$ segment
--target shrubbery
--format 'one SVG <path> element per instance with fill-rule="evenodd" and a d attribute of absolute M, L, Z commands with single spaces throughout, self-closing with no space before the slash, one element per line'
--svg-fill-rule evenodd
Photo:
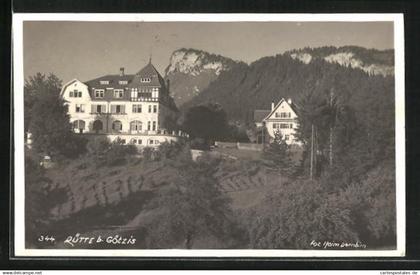
<path fill-rule="evenodd" d="M 103 136 L 98 136 L 92 138 L 87 145 L 88 156 L 92 158 L 93 162 L 96 167 L 100 167 L 104 165 L 108 166 L 112 166 L 121 165 L 126 163 L 128 158 L 130 158 L 137 153 L 137 148 L 133 145 L 127 145 L 122 142 L 120 138 L 112 142 L 109 141 L 107 137 Z"/>
<path fill-rule="evenodd" d="M 178 169 L 179 172 L 166 187 L 159 190 L 158 195 L 153 198 L 147 207 L 154 208 L 160 214 L 157 220 L 148 227 L 147 242 L 148 248 L 169 248 L 180 247 L 188 249 L 193 248 L 198 239 L 219 240 L 211 244 L 207 243 L 206 247 L 221 246 L 231 246 L 233 241 L 239 236 L 235 236 L 235 230 L 237 230 L 233 217 L 233 212 L 231 211 L 228 197 L 218 188 L 218 183 L 214 176 L 214 170 L 216 166 L 211 158 L 193 162 L 190 156 L 189 148 L 185 147 L 179 154 L 171 156 L 173 163 Z"/>
<path fill-rule="evenodd" d="M 336 193 L 321 181 L 298 180 L 282 186 L 281 190 L 266 197 L 265 201 L 255 208 L 247 211 L 242 215 L 243 226 L 248 229 L 250 248 L 299 248 L 303 249 L 312 248 L 310 244 L 312 240 L 318 241 L 353 242 L 359 241 L 368 245 L 368 248 L 386 244 L 395 244 L 395 227 L 396 223 L 395 208 L 395 178 L 393 169 L 389 169 L 388 165 L 384 165 L 370 173 L 363 181 L 352 184 Z"/>

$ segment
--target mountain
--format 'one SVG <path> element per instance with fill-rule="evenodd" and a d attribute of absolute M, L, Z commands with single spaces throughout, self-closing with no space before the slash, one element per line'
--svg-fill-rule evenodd
<path fill-rule="evenodd" d="M 241 63 L 225 57 L 194 49 L 188 49 L 182 48 L 173 52 L 170 58 L 170 62 L 165 71 L 165 79 L 169 80 L 171 94 L 174 98 L 177 105 L 179 106 L 188 101 L 206 89 L 211 82 L 218 78 L 221 72 L 229 70 Z"/>
<path fill-rule="evenodd" d="M 378 104 L 393 106 L 394 94 L 394 76 L 384 76 L 380 74 L 368 74 L 358 68 L 341 65 L 337 62 L 331 62 L 308 52 L 313 58 L 307 63 L 292 57 L 290 53 L 262 58 L 250 64 L 239 64 L 230 70 L 222 72 L 217 79 L 210 83 L 206 89 L 183 106 L 184 110 L 191 106 L 212 102 L 220 104 L 226 112 L 230 120 L 236 121 L 249 122 L 253 120 L 253 112 L 257 109 L 269 109 L 272 102 L 278 102 L 282 97 L 298 100 L 304 92 L 315 90 L 322 94 L 332 90 L 350 105 L 354 107 L 357 112 L 366 113 L 366 109 L 370 109 Z M 383 58 L 382 64 L 389 64 L 389 59 Z M 365 64 L 372 64 L 364 60 Z"/>
<path fill-rule="evenodd" d="M 381 75 L 385 76 L 394 74 L 394 50 L 384 50 L 368 49 L 356 46 L 344 46 L 342 47 L 330 47 L 308 48 L 288 51 L 284 54 L 290 55 L 294 59 L 298 60 L 306 64 L 308 64 L 316 59 L 322 59 L 330 63 L 336 63 L 342 66 L 360 69 L 361 70 L 371 75 Z"/>

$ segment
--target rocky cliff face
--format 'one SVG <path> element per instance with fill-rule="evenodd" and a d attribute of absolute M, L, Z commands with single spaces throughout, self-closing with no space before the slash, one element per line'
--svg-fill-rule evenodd
<path fill-rule="evenodd" d="M 165 78 L 170 81 L 170 87 L 171 95 L 174 97 L 177 107 L 190 100 L 208 87 L 208 85 L 218 77 L 222 71 L 229 70 L 239 62 L 233 60 L 219 55 L 211 54 L 207 52 L 199 50 L 182 48 L 173 52 L 170 58 L 169 64 L 165 71 Z"/>
<path fill-rule="evenodd" d="M 386 50 L 382 51 L 352 46 L 348 46 L 344 47 L 324 47 L 312 49 L 308 48 L 297 50 L 293 50 L 287 53 L 294 59 L 301 61 L 303 63 L 308 64 L 316 59 L 322 59 L 330 63 L 336 63 L 342 66 L 361 70 L 370 75 L 380 75 L 385 76 L 394 74 L 393 54 L 393 50 Z"/>

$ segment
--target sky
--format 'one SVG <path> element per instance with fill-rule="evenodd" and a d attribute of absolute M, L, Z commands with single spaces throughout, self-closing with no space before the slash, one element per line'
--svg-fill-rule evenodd
<path fill-rule="evenodd" d="M 357 45 L 368 48 L 385 49 L 394 49 L 393 22 L 235 22 L 231 23 L 185 22 L 101 22 L 25 21 L 23 27 L 24 59 L 24 71 L 25 79 L 39 72 L 47 74 L 54 73 L 65 82 L 77 78 L 83 82 L 107 74 L 118 74 L 120 67 L 124 67 L 127 74 L 135 73 L 147 64 L 150 56 L 155 67 L 163 76 L 172 52 L 180 48 L 193 48 L 206 51 L 250 63 L 262 57 L 280 54 L 288 50 L 308 47 Z"/>

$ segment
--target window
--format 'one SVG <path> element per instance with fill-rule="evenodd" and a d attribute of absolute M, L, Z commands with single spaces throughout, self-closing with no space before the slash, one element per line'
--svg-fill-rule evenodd
<path fill-rule="evenodd" d="M 103 125 L 102 121 L 98 120 L 95 120 L 93 123 L 93 129 L 97 134 L 98 132 L 103 130 Z"/>
<path fill-rule="evenodd" d="M 153 113 L 157 113 L 157 105 L 153 105 Z"/>
<path fill-rule="evenodd" d="M 130 130 L 133 132 L 138 132 L 142 131 L 142 122 L 137 120 L 130 122 Z"/>
<path fill-rule="evenodd" d="M 137 140 L 133 138 L 133 139 L 130 140 L 130 144 L 137 144 Z"/>
<path fill-rule="evenodd" d="M 114 98 L 122 98 L 124 94 L 124 91 L 121 89 L 116 90 L 118 89 L 114 90 Z"/>
<path fill-rule="evenodd" d="M 125 113 L 125 105 L 111 105 L 111 113 L 116 114 L 121 114 Z"/>
<path fill-rule="evenodd" d="M 82 92 L 77 90 L 73 90 L 75 91 L 70 91 L 69 96 L 70 97 L 82 97 Z"/>
<path fill-rule="evenodd" d="M 149 140 L 149 144 L 153 144 L 155 142 L 153 140 Z"/>
<path fill-rule="evenodd" d="M 289 140 L 289 135 L 285 135 L 285 140 Z"/>
<path fill-rule="evenodd" d="M 152 106 L 150 104 L 148 107 L 148 112 L 151 113 L 151 110 Z"/>
<path fill-rule="evenodd" d="M 155 131 L 156 129 L 156 121 L 153 121 L 153 125 L 152 130 Z"/>
<path fill-rule="evenodd" d="M 126 80 L 120 80 L 119 83 L 120 85 L 124 85 L 128 84 L 128 81 Z"/>
<path fill-rule="evenodd" d="M 95 97 L 98 98 L 103 98 L 104 96 L 104 90 L 95 90 Z"/>
<path fill-rule="evenodd" d="M 77 120 L 73 122 L 73 129 L 79 132 L 79 133 L 83 133 L 83 131 L 85 127 L 85 122 L 82 120 Z"/>
<path fill-rule="evenodd" d="M 132 107 L 132 112 L 135 113 L 141 113 L 142 111 L 142 106 L 139 104 L 134 104 Z"/>
<path fill-rule="evenodd" d="M 155 144 L 159 144 L 160 143 L 159 140 L 155 140 Z"/>
<path fill-rule="evenodd" d="M 78 113 L 84 113 L 85 111 L 84 105 L 82 104 L 76 104 L 75 108 L 75 112 Z"/>
<path fill-rule="evenodd" d="M 102 85 L 108 85 L 109 84 L 109 80 L 101 80 L 100 83 Z"/>
<path fill-rule="evenodd" d="M 139 80 L 143 83 L 146 83 L 151 82 L 151 78 L 142 78 Z"/>
<path fill-rule="evenodd" d="M 133 88 L 132 87 L 131 94 L 131 98 L 137 98 L 138 96 L 138 92 Z"/>
<path fill-rule="evenodd" d="M 148 123 L 147 130 L 150 131 L 151 129 L 151 123 L 149 120 Z"/>
<path fill-rule="evenodd" d="M 122 125 L 121 121 L 117 120 L 113 122 L 112 127 L 112 128 L 114 131 L 118 131 L 118 132 L 122 131 Z"/>
<path fill-rule="evenodd" d="M 281 123 L 280 126 L 281 129 L 288 129 L 289 128 L 289 124 L 283 123 Z"/>
<path fill-rule="evenodd" d="M 142 144 L 142 139 L 138 139 L 138 144 Z"/>
<path fill-rule="evenodd" d="M 281 118 L 290 118 L 291 117 L 291 113 L 289 112 L 281 112 L 280 115 Z"/>
<path fill-rule="evenodd" d="M 273 129 L 275 129 L 279 128 L 278 123 L 273 123 Z"/>
<path fill-rule="evenodd" d="M 290 124 L 290 129 L 293 129 L 293 124 Z"/>
<path fill-rule="evenodd" d="M 91 105 L 91 113 L 96 114 L 94 113 L 98 114 L 105 113 L 106 107 L 105 105 Z"/>

